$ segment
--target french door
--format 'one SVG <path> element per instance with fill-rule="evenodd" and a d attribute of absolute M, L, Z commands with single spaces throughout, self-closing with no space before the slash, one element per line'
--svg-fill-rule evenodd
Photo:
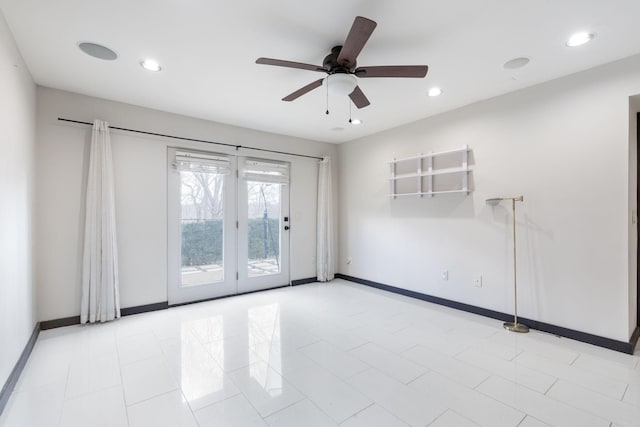
<path fill-rule="evenodd" d="M 170 304 L 179 304 L 281 286 L 289 283 L 289 212 L 289 167 L 287 163 L 169 148 L 168 156 L 169 164 L 168 187 L 168 298 Z"/>
<path fill-rule="evenodd" d="M 238 292 L 242 293 L 269 288 L 288 283 L 289 225 L 289 205 L 288 176 L 289 164 L 279 163 L 256 159 L 239 158 L 240 170 L 238 184 Z"/>

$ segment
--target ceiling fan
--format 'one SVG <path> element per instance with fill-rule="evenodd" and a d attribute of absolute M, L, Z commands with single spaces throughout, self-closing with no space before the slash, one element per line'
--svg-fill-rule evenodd
<path fill-rule="evenodd" d="M 333 47 L 330 54 L 325 57 L 322 66 L 262 57 L 257 59 L 255 63 L 299 69 L 325 73 L 327 77 L 319 79 L 305 86 L 282 98 L 283 101 L 292 101 L 324 84 L 328 85 L 327 89 L 333 92 L 348 95 L 357 108 L 362 108 L 371 104 L 357 84 L 357 78 L 373 78 L 384 77 L 407 78 L 422 78 L 426 76 L 428 69 L 428 65 L 409 65 L 371 66 L 357 67 L 357 57 L 370 37 L 377 24 L 375 21 L 357 15 L 343 45 Z"/>

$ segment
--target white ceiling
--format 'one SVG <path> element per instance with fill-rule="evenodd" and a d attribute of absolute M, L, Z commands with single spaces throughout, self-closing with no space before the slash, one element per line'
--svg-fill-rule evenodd
<path fill-rule="evenodd" d="M 322 141 L 343 142 L 592 67 L 640 52 L 640 0 L 397 0 L 324 0 L 316 2 L 293 0 L 0 0 L 0 5 L 36 84 L 239 126 Z M 365 122 L 359 126 L 348 125 L 348 98 L 329 98 L 331 115 L 325 116 L 325 92 L 321 87 L 293 102 L 283 102 L 280 98 L 323 76 L 315 72 L 254 64 L 260 56 L 321 65 L 332 46 L 342 44 L 357 14 L 374 20 L 379 24 L 358 58 L 358 66 L 429 64 L 429 72 L 425 79 L 360 79 L 359 84 L 372 104 L 352 114 Z M 79 41 L 99 42 L 119 53 L 117 61 L 103 61 L 85 55 L 76 47 Z M 581 30 L 596 33 L 593 43 L 575 49 L 564 46 L 570 34 Z M 139 66 L 140 59 L 149 56 L 159 60 L 164 70 L 152 74 Z M 532 58 L 529 65 L 519 70 L 505 70 L 502 63 L 519 56 Z M 440 86 L 445 94 L 435 99 L 425 95 L 431 86 Z"/>

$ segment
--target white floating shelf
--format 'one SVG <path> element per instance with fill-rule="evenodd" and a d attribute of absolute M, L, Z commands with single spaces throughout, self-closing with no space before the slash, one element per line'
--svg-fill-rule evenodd
<path fill-rule="evenodd" d="M 465 146 L 461 148 L 438 152 L 434 152 L 426 154 L 420 154 L 410 157 L 399 159 L 395 159 L 384 163 L 389 164 L 396 163 L 413 160 L 422 159 L 441 156 L 458 153 L 468 152 L 469 148 L 466 144 Z"/>
<path fill-rule="evenodd" d="M 468 153 L 469 149 L 466 144 L 462 148 L 426 154 L 419 154 L 415 156 L 399 159 L 395 159 L 385 163 L 390 165 L 390 197 L 394 198 L 398 197 L 413 196 L 413 197 L 432 196 L 439 194 L 456 193 L 462 193 L 469 194 L 468 181 L 468 173 L 470 170 L 468 164 Z M 434 190 L 434 186 L 433 177 L 440 175 L 453 175 L 458 174 L 460 178 L 461 189 L 441 190 Z M 434 168 L 434 158 L 442 156 L 454 155 L 460 154 L 459 167 L 439 168 L 441 169 Z M 414 178 L 415 182 L 414 191 L 397 192 L 396 183 L 400 180 L 409 180 Z M 406 163 L 408 162 L 414 162 L 415 166 L 415 172 L 396 174 L 396 166 L 401 163 Z M 404 165 L 403 169 L 406 170 L 408 167 Z"/>
<path fill-rule="evenodd" d="M 395 197 L 418 196 L 423 196 L 428 195 L 430 196 L 440 194 L 468 193 L 471 191 L 467 190 L 445 190 L 443 191 L 424 192 L 418 193 L 400 193 L 392 194 L 388 195 L 388 197 L 397 198 Z"/>
<path fill-rule="evenodd" d="M 468 169 L 460 167 L 453 168 L 441 169 L 436 170 L 432 170 L 432 172 L 422 172 L 419 176 L 417 173 L 399 174 L 387 179 L 391 180 L 395 180 L 412 178 L 416 178 L 420 176 L 424 177 L 425 176 L 433 176 L 447 174 L 454 174 L 464 172 L 468 172 Z"/>

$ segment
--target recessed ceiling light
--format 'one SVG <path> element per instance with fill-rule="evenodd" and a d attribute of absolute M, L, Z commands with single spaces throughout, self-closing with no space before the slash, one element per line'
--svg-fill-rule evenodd
<path fill-rule="evenodd" d="M 152 59 L 146 59 L 142 61 L 141 61 L 140 65 L 146 70 L 156 72 L 161 71 L 161 67 L 158 62 Z"/>
<path fill-rule="evenodd" d="M 85 42 L 78 43 L 78 48 L 82 51 L 88 55 L 98 59 L 107 60 L 114 60 L 118 58 L 117 53 L 111 49 L 97 43 Z"/>
<path fill-rule="evenodd" d="M 523 67 L 527 65 L 530 61 L 530 59 L 526 57 L 519 57 L 508 61 L 504 63 L 503 68 L 506 69 L 518 69 Z"/>
<path fill-rule="evenodd" d="M 358 119 L 350 119 L 350 123 L 353 125 L 359 125 L 363 123 L 362 120 Z"/>
<path fill-rule="evenodd" d="M 586 32 L 580 32 L 574 34 L 570 37 L 566 43 L 567 46 L 572 47 L 576 47 L 587 43 L 591 41 L 595 36 L 594 34 Z"/>
<path fill-rule="evenodd" d="M 442 94 L 442 90 L 438 87 L 433 87 L 428 90 L 428 96 L 432 97 L 436 97 L 441 95 Z"/>

